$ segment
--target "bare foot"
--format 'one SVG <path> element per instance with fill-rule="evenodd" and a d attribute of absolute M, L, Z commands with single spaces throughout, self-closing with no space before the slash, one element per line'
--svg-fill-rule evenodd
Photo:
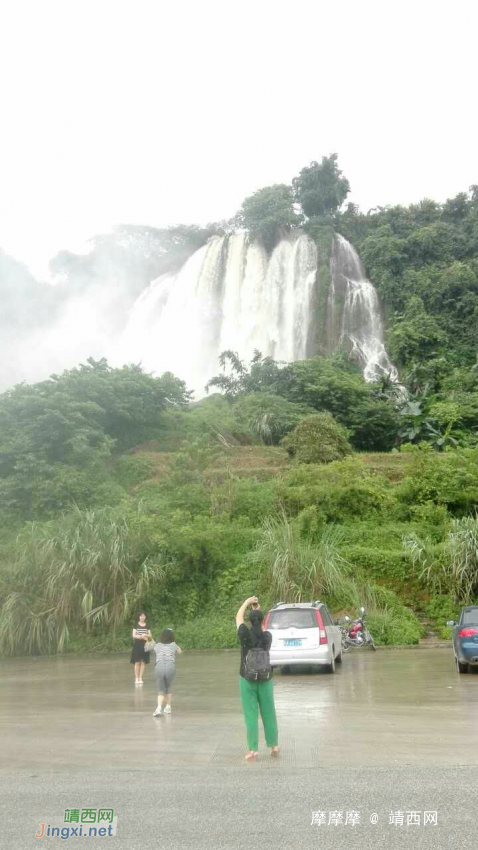
<path fill-rule="evenodd" d="M 252 761 L 256 759 L 258 755 L 258 752 L 256 751 L 249 751 L 245 757 L 246 761 Z"/>
<path fill-rule="evenodd" d="M 279 746 L 276 746 L 271 749 L 271 756 L 276 757 L 279 755 L 280 750 Z"/>

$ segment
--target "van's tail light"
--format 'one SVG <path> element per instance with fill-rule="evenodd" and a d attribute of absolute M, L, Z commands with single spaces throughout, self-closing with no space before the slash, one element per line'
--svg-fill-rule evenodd
<path fill-rule="evenodd" d="M 478 628 L 472 627 L 466 627 L 468 628 L 463 628 L 459 633 L 458 637 L 470 637 L 478 634 Z"/>
<path fill-rule="evenodd" d="M 319 628 L 320 642 L 319 640 L 320 645 L 328 644 L 328 640 L 327 635 L 322 617 L 320 612 L 321 611 L 317 610 L 315 611 L 316 615 L 317 623 Z"/>

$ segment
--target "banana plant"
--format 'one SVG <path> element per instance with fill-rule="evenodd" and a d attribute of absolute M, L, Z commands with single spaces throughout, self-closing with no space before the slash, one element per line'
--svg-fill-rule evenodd
<path fill-rule="evenodd" d="M 440 431 L 432 425 L 430 421 L 425 421 L 425 427 L 428 432 L 427 440 L 438 449 L 442 450 L 449 446 L 457 447 L 459 445 L 458 441 L 453 437 L 451 433 L 454 423 L 450 422 L 444 431 Z"/>
<path fill-rule="evenodd" d="M 427 411 L 429 401 L 428 384 L 421 390 L 419 390 L 413 394 L 409 392 L 397 405 L 398 412 L 405 419 L 404 424 L 399 433 L 399 437 L 402 442 L 406 441 L 413 442 L 425 436 L 428 431 L 428 425 L 433 427 Z"/>

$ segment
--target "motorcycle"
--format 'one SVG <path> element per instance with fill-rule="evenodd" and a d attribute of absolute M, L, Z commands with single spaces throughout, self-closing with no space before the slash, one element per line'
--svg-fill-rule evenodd
<path fill-rule="evenodd" d="M 375 651 L 376 649 L 372 636 L 365 624 L 365 610 L 362 606 L 360 609 L 360 616 L 353 621 L 347 616 L 343 618 L 346 625 L 341 624 L 340 626 L 342 637 L 342 651 L 346 652 L 352 647 L 360 647 L 368 645 Z"/>

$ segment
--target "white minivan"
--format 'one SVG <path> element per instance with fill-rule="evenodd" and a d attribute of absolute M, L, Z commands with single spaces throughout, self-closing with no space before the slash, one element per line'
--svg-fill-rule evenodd
<path fill-rule="evenodd" d="M 335 672 L 335 664 L 342 662 L 342 651 L 341 632 L 339 627 L 332 618 L 325 604 L 318 601 L 308 603 L 279 603 L 266 614 L 264 626 L 272 634 L 272 642 L 270 650 L 270 663 L 273 668 L 294 665 L 325 666 L 329 672 Z"/>

